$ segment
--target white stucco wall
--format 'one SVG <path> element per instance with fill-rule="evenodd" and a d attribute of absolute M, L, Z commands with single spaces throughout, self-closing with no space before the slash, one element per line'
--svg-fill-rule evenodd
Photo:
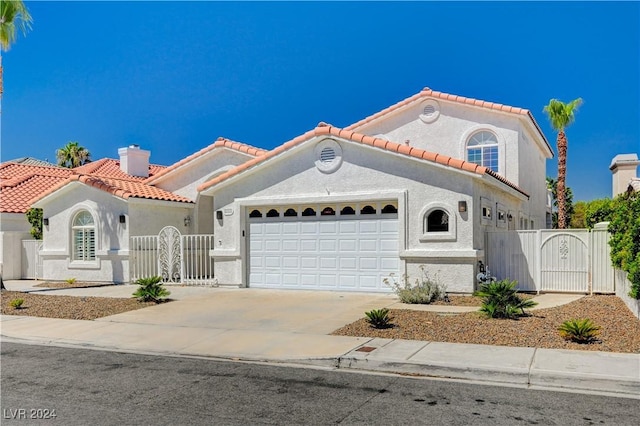
<path fill-rule="evenodd" d="M 49 225 L 43 228 L 43 279 L 62 280 L 73 278 L 80 280 L 123 283 L 129 281 L 129 236 L 134 235 L 156 235 L 166 224 L 175 226 L 185 233 L 189 233 L 189 228 L 184 227 L 184 217 L 191 214 L 192 205 L 148 200 L 131 199 L 127 201 L 95 188 L 74 182 L 51 196 L 40 201 L 37 206 L 43 208 L 43 217 L 49 219 Z M 82 262 L 72 261 L 72 233 L 71 228 L 74 216 L 82 210 L 89 211 L 95 220 L 96 256 L 95 261 Z M 125 223 L 120 223 L 119 216 L 125 215 Z"/>
<path fill-rule="evenodd" d="M 334 173 L 324 173 L 316 168 L 316 144 L 326 138 L 316 138 L 283 155 L 268 161 L 255 171 L 243 174 L 241 178 L 204 192 L 214 197 L 214 210 L 227 210 L 222 222 L 214 219 L 216 275 L 220 283 L 246 285 L 246 246 L 248 228 L 246 224 L 247 211 L 257 206 L 309 204 L 337 205 L 351 202 L 393 200 L 397 201 L 400 226 L 400 255 L 404 271 L 413 275 L 420 264 L 435 265 L 445 271 L 442 276 L 451 292 L 473 292 L 476 261 L 483 257 L 484 238 L 478 237 L 482 231 L 474 232 L 474 220 L 478 220 L 476 207 L 479 175 L 458 171 L 350 142 L 337 139 L 342 149 L 342 165 Z M 429 239 L 423 235 L 424 214 L 434 206 L 450 212 L 450 224 L 455 225 L 455 238 Z M 492 187 L 495 201 L 507 199 L 506 205 L 515 206 L 517 199 Z M 458 213 L 458 201 L 466 201 L 469 209 L 466 213 Z"/>
<path fill-rule="evenodd" d="M 433 99 L 428 99 L 413 104 L 372 122 L 365 124 L 354 130 L 373 136 L 382 136 L 391 141 L 402 143 L 408 140 L 411 146 L 447 155 L 455 158 L 466 159 L 466 143 L 471 135 L 477 131 L 488 130 L 497 136 L 499 147 L 499 173 L 513 183 L 517 185 L 530 195 L 529 204 L 521 208 L 518 217 L 526 217 L 528 224 L 527 229 L 531 228 L 529 221 L 533 220 L 535 228 L 546 227 L 547 194 L 546 185 L 546 160 L 551 156 L 538 146 L 544 143 L 539 134 L 532 131 L 533 125 L 523 125 L 528 119 L 512 114 Z M 437 106 L 438 114 L 435 120 L 425 120 L 421 115 L 427 102 Z"/>
<path fill-rule="evenodd" d="M 27 220 L 25 213 L 0 213 L 0 269 L 3 279 L 20 279 L 22 274 L 22 240 L 30 240 L 34 238 L 30 235 L 31 226 Z"/>
<path fill-rule="evenodd" d="M 197 187 L 201 184 L 226 171 L 255 157 L 250 155 L 223 147 L 216 147 L 211 151 L 175 170 L 170 172 L 165 176 L 160 177 L 157 182 L 151 183 L 155 186 L 188 198 L 195 201 L 198 195 Z"/>

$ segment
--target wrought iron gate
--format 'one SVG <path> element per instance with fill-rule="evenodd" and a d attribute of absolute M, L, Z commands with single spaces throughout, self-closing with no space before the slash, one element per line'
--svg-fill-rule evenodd
<path fill-rule="evenodd" d="M 216 284 L 214 276 L 214 265 L 213 260 L 210 256 L 210 252 L 213 248 L 213 235 L 182 235 L 176 227 L 168 226 L 161 230 L 158 235 L 148 236 L 132 236 L 130 243 L 130 281 L 134 281 L 140 278 L 155 276 L 161 276 L 164 282 L 170 284 L 210 285 Z"/>

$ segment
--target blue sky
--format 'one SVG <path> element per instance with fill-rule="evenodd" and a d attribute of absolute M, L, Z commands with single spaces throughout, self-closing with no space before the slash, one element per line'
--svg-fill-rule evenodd
<path fill-rule="evenodd" d="M 19 39 L 9 52 L 3 53 L 4 93 L 2 100 L 2 161 L 28 156 L 55 161 L 55 150 L 73 139 L 90 150 L 94 159 L 117 156 L 117 148 L 135 143 L 151 151 L 151 163 L 168 165 L 210 144 L 219 136 L 269 149 L 315 127 L 321 121 L 344 127 L 420 91 L 422 87 L 530 109 L 554 148 L 555 136 L 542 109 L 552 97 L 566 102 L 581 96 L 585 102 L 568 131 L 568 183 L 578 201 L 611 196 L 610 161 L 616 154 L 640 152 L 640 2 L 352 2 L 25 2 L 34 19 L 32 31 Z M 547 176 L 557 176 L 556 159 L 547 162 Z"/>

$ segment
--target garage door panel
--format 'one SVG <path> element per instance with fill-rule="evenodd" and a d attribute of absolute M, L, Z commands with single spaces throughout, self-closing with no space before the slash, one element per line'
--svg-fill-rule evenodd
<path fill-rule="evenodd" d="M 308 257 L 304 256 L 300 258 L 300 265 L 302 269 L 317 269 L 319 265 L 318 266 L 318 261 L 319 261 L 318 257 Z"/>
<path fill-rule="evenodd" d="M 377 250 L 377 244 L 378 240 L 374 239 L 361 239 L 359 242 L 359 250 L 362 252 L 376 252 Z"/>
<path fill-rule="evenodd" d="M 249 218 L 249 285 L 253 287 L 358 291 L 371 291 L 390 292 L 391 288 L 383 283 L 383 279 L 392 273 L 398 275 L 399 260 L 398 225 L 397 218 L 389 218 L 390 215 L 376 215 L 366 216 L 355 215 L 346 217 L 288 218 Z"/>

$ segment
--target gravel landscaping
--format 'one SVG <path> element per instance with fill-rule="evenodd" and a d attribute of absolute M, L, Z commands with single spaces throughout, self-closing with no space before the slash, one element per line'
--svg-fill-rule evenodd
<path fill-rule="evenodd" d="M 405 309 L 390 311 L 394 327 L 386 329 L 375 329 L 368 324 L 364 318 L 336 330 L 331 334 L 338 335 L 462 343 L 558 349 L 583 350 L 632 353 L 640 353 L 640 322 L 618 297 L 610 295 L 597 295 L 584 297 L 574 302 L 557 307 L 530 311 L 530 315 L 517 320 L 499 319 L 491 319 L 478 312 L 451 315 Z M 557 328 L 562 322 L 576 318 L 589 318 L 597 325 L 601 327 L 599 340 L 590 344 L 582 344 L 566 341 L 559 335 Z"/>
<path fill-rule="evenodd" d="M 156 305 L 152 302 L 139 302 L 134 298 L 86 297 L 36 294 L 2 290 L 1 295 L 3 315 L 15 315 L 82 320 L 90 320 Z M 9 304 L 15 299 L 25 299 L 21 309 L 16 309 Z"/>

